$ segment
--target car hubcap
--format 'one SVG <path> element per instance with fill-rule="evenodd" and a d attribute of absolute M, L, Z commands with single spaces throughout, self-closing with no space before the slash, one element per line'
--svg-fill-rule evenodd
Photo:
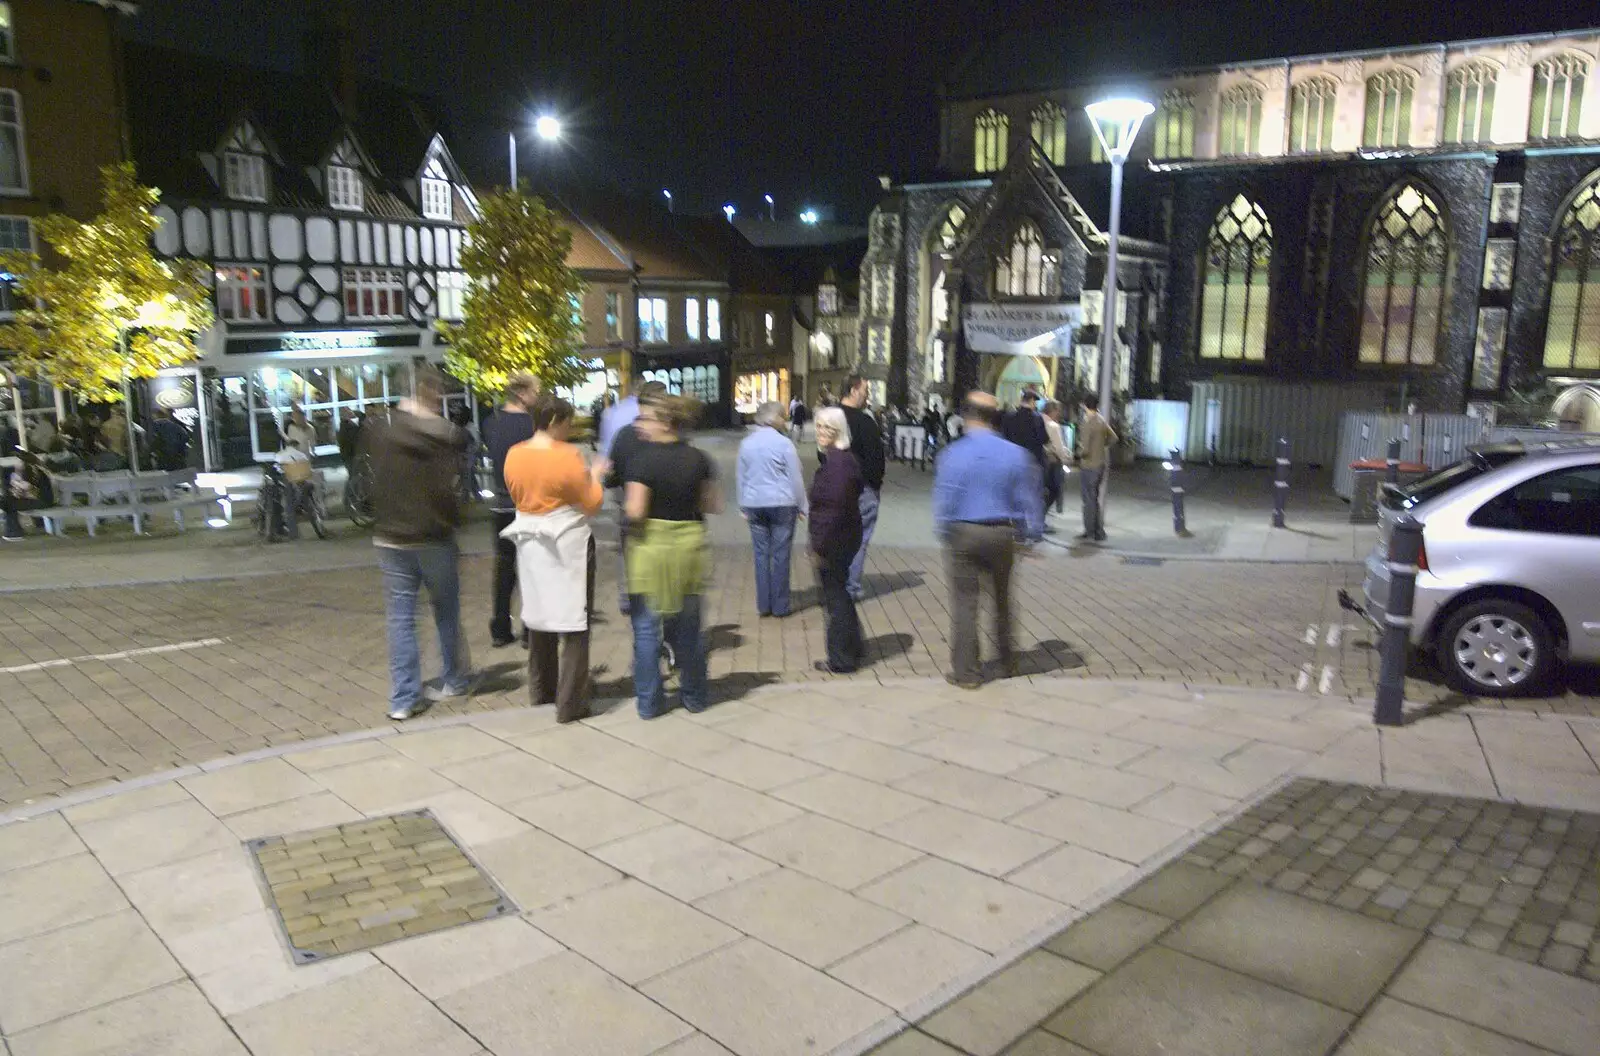
<path fill-rule="evenodd" d="M 1455 641 L 1455 658 L 1460 669 L 1472 680 L 1487 687 L 1504 687 L 1517 685 L 1527 680 L 1534 670 L 1538 658 L 1536 642 L 1529 630 L 1516 621 L 1503 616 L 1483 615 L 1470 621 L 1461 628 Z"/>

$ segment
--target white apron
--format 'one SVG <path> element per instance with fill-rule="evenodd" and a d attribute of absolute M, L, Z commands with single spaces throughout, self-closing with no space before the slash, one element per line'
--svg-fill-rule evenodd
<path fill-rule="evenodd" d="M 534 515 L 521 513 L 499 534 L 517 546 L 518 585 L 522 600 L 521 622 L 529 630 L 542 632 L 575 632 L 588 630 L 587 594 L 588 552 L 591 532 L 587 518 L 577 508 L 566 506 L 548 514 Z"/>

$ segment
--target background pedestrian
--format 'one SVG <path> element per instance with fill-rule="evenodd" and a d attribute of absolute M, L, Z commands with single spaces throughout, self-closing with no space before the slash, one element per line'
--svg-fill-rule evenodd
<path fill-rule="evenodd" d="M 825 408 L 817 412 L 815 427 L 817 444 L 828 456 L 814 477 L 810 497 L 810 549 L 817 572 L 825 617 L 827 658 L 813 665 L 819 670 L 840 674 L 855 672 L 863 661 L 863 645 L 855 602 L 848 592 L 848 579 L 852 558 L 860 550 L 863 533 L 861 496 L 865 486 L 859 462 L 852 451 L 853 436 L 844 411 L 840 408 Z"/>
<path fill-rule="evenodd" d="M 505 459 L 505 480 L 517 513 L 502 535 L 516 546 L 522 599 L 521 618 L 529 637 L 529 692 L 532 705 L 556 704 L 556 721 L 565 724 L 588 716 L 590 615 L 593 607 L 595 548 L 589 520 L 602 507 L 605 463 L 599 460 L 587 468 L 580 450 L 569 441 L 576 411 L 568 401 L 546 396 L 536 402 L 532 438 L 511 448 Z"/>
<path fill-rule="evenodd" d="M 619 612 L 625 616 L 631 614 L 626 557 L 626 542 L 629 528 L 623 493 L 627 469 L 632 457 L 644 442 L 636 421 L 645 406 L 666 396 L 667 386 L 658 380 L 642 383 L 629 408 L 627 400 L 621 401 L 607 411 L 605 421 L 615 422 L 619 418 L 626 418 L 597 446 L 597 454 L 611 466 L 604 484 L 607 489 L 617 489 L 616 512 L 618 526 L 619 568 Z"/>
<path fill-rule="evenodd" d="M 755 426 L 740 445 L 736 468 L 736 493 L 739 507 L 750 528 L 755 565 L 757 610 L 759 616 L 787 617 L 790 613 L 790 560 L 796 520 L 807 515 L 808 502 L 798 454 L 793 442 L 786 435 L 783 408 L 778 402 L 762 403 L 755 413 Z"/>
<path fill-rule="evenodd" d="M 492 463 L 494 496 L 491 501 L 491 523 L 495 548 L 492 611 L 490 625 L 491 643 L 496 647 L 508 646 L 516 640 L 512 630 L 511 595 L 518 579 L 517 546 L 502 534 L 517 516 L 518 508 L 509 491 L 505 475 L 506 459 L 511 449 L 534 436 L 533 406 L 539 395 L 539 382 L 531 373 L 519 372 L 509 379 L 503 404 L 482 425 L 484 444 Z"/>
<path fill-rule="evenodd" d="M 1084 396 L 1082 420 L 1078 433 L 1078 449 L 1084 530 L 1077 538 L 1083 540 L 1106 541 L 1104 521 L 1108 484 L 1110 451 L 1119 441 L 1117 434 L 1099 412 L 1099 397 L 1092 393 Z"/>
<path fill-rule="evenodd" d="M 869 389 L 868 382 L 859 375 L 850 375 L 846 382 L 846 395 L 841 402 L 847 426 L 846 441 L 859 465 L 863 483 L 860 501 L 861 538 L 858 550 L 850 563 L 847 588 L 851 598 L 858 602 L 864 597 L 863 575 L 867 552 L 877 521 L 886 466 L 883 432 L 874 416 L 866 410 Z"/>

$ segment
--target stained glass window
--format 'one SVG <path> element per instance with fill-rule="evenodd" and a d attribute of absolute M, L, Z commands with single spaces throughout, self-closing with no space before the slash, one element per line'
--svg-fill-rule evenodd
<path fill-rule="evenodd" d="M 1433 199 L 1416 183 L 1406 182 L 1394 190 L 1377 213 L 1368 232 L 1359 355 L 1362 364 L 1397 366 L 1434 364 L 1436 357 L 1446 276 L 1448 233 L 1445 221 Z"/>
<path fill-rule="evenodd" d="M 1394 69 L 1377 74 L 1368 80 L 1366 90 L 1366 102 L 1363 145 L 1370 147 L 1409 146 L 1410 119 L 1414 90 L 1414 77 L 1408 70 Z"/>
<path fill-rule="evenodd" d="M 1496 68 L 1486 62 L 1473 62 L 1459 67 L 1451 72 L 1447 80 L 1445 118 L 1442 140 L 1447 143 L 1469 143 L 1488 142 L 1492 140 L 1491 128 L 1497 76 Z"/>
<path fill-rule="evenodd" d="M 1008 249 L 995 260 L 995 292 L 1000 295 L 1020 297 L 1056 296 L 1057 291 L 1058 255 L 1046 250 L 1038 226 L 1026 220 L 1017 228 Z"/>
<path fill-rule="evenodd" d="M 1270 268 L 1272 253 L 1272 228 L 1262 208 L 1241 194 L 1219 213 L 1211 229 L 1204 260 L 1199 352 L 1201 358 L 1259 362 L 1264 360 L 1270 296 Z"/>
<path fill-rule="evenodd" d="M 1562 218 L 1556 230 L 1553 248 L 1553 273 L 1550 293 L 1544 362 L 1547 369 L 1600 371 L 1600 169 L 1589 176 Z"/>
<path fill-rule="evenodd" d="M 975 120 L 975 169 L 979 172 L 992 172 L 1003 168 L 1006 159 L 1009 118 L 1004 114 L 991 108 L 981 112 Z"/>
<path fill-rule="evenodd" d="M 1331 78 L 1317 77 L 1296 84 L 1292 90 L 1290 127 L 1290 146 L 1294 153 L 1314 153 L 1332 151 L 1333 133 L 1338 87 Z"/>
<path fill-rule="evenodd" d="M 1258 152 L 1264 98 L 1262 89 L 1252 82 L 1233 86 L 1222 94 L 1219 133 L 1219 154 L 1223 156 L 1253 154 Z"/>
<path fill-rule="evenodd" d="M 1061 107 L 1052 102 L 1045 102 L 1033 111 L 1031 118 L 1031 136 L 1053 165 L 1064 165 L 1066 158 L 1066 116 Z"/>
<path fill-rule="evenodd" d="M 1561 54 L 1547 58 L 1535 65 L 1528 137 L 1530 141 L 1578 137 L 1582 97 L 1589 66 L 1587 60 L 1577 55 Z"/>

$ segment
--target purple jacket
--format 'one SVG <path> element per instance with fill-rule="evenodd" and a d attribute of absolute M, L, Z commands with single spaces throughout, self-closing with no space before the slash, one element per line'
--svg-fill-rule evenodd
<path fill-rule="evenodd" d="M 814 477 L 809 497 L 810 507 L 809 526 L 811 551 L 825 555 L 852 553 L 859 549 L 863 532 L 859 503 L 864 483 L 857 457 L 849 451 L 830 451 Z"/>

